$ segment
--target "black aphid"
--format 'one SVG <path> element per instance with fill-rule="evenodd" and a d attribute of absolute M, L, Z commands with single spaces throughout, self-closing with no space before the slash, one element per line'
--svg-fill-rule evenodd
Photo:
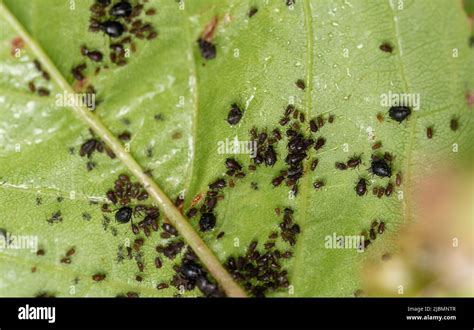
<path fill-rule="evenodd" d="M 203 213 L 201 217 L 199 222 L 200 230 L 203 231 L 208 231 L 214 228 L 216 224 L 216 218 L 214 214 L 212 213 Z"/>
<path fill-rule="evenodd" d="M 433 135 L 433 129 L 432 127 L 428 127 L 426 131 L 426 134 L 428 139 L 432 139 Z"/>
<path fill-rule="evenodd" d="M 318 159 L 314 159 L 311 164 L 311 170 L 313 171 L 315 170 L 317 166 L 319 161 Z"/>
<path fill-rule="evenodd" d="M 227 121 L 230 125 L 234 125 L 238 124 L 241 119 L 243 114 L 241 109 L 236 105 L 238 104 L 233 104 L 232 103 L 231 108 L 228 114 Z"/>
<path fill-rule="evenodd" d="M 380 177 L 391 177 L 392 174 L 390 166 L 387 163 L 383 158 L 375 158 L 372 160 L 371 167 L 371 172 L 375 175 L 379 176 Z"/>
<path fill-rule="evenodd" d="M 339 170 L 345 170 L 347 169 L 347 165 L 344 163 L 340 162 L 336 162 L 335 164 L 335 168 Z"/>
<path fill-rule="evenodd" d="M 291 105 L 291 104 L 287 106 L 285 110 L 285 116 L 287 117 L 291 115 L 295 109 L 294 105 Z"/>
<path fill-rule="evenodd" d="M 103 57 L 102 53 L 98 51 L 89 51 L 88 50 L 87 55 L 92 61 L 98 62 L 102 61 Z"/>
<path fill-rule="evenodd" d="M 129 207 L 122 207 L 115 213 L 115 217 L 116 221 L 123 224 L 129 222 L 132 216 L 132 209 Z"/>
<path fill-rule="evenodd" d="M 132 8 L 131 4 L 125 1 L 121 1 L 113 6 L 110 10 L 109 13 L 111 16 L 120 17 L 129 17 L 132 12 Z"/>
<path fill-rule="evenodd" d="M 316 149 L 314 150 L 318 150 L 320 149 L 325 145 L 326 141 L 324 138 L 321 137 L 317 139 L 316 143 L 314 148 Z"/>
<path fill-rule="evenodd" d="M 388 197 L 390 197 L 393 192 L 393 185 L 392 183 L 388 183 L 385 189 L 385 195 Z"/>
<path fill-rule="evenodd" d="M 254 16 L 258 11 L 257 7 L 253 6 L 252 6 L 249 11 L 248 13 L 248 17 L 250 18 Z"/>
<path fill-rule="evenodd" d="M 402 175 L 399 171 L 399 173 L 397 173 L 396 178 L 396 185 L 399 186 L 401 185 L 402 181 Z"/>
<path fill-rule="evenodd" d="M 325 185 L 323 181 L 315 181 L 313 185 L 315 189 L 319 189 L 323 187 Z"/>
<path fill-rule="evenodd" d="M 204 275 L 205 273 L 201 267 L 199 265 L 192 261 L 186 261 L 185 260 L 180 268 L 180 272 L 182 276 L 188 279 L 195 280 L 200 277 Z"/>
<path fill-rule="evenodd" d="M 367 190 L 367 184 L 365 179 L 361 177 L 357 184 L 355 188 L 355 190 L 358 196 L 362 196 L 366 194 Z"/>
<path fill-rule="evenodd" d="M 273 148 L 273 146 L 268 146 L 264 156 L 265 158 L 265 164 L 268 166 L 272 166 L 276 163 L 277 159 L 276 153 L 275 152 Z"/>
<path fill-rule="evenodd" d="M 118 22 L 114 21 L 107 21 L 103 23 L 102 22 L 100 26 L 101 30 L 111 37 L 115 38 L 120 37 L 123 33 L 124 32 L 124 28 L 122 24 Z"/>
<path fill-rule="evenodd" d="M 286 117 L 282 117 L 284 118 L 280 119 L 279 123 L 281 126 L 285 126 L 290 120 L 290 118 Z"/>
<path fill-rule="evenodd" d="M 197 41 L 202 57 L 207 60 L 214 59 L 216 56 L 216 49 L 215 45 L 211 42 L 207 41 L 203 39 L 199 38 Z"/>
<path fill-rule="evenodd" d="M 393 47 L 388 43 L 384 43 L 380 45 L 379 49 L 384 52 L 392 53 L 393 51 Z"/>
<path fill-rule="evenodd" d="M 355 157 L 351 157 L 347 162 L 347 166 L 350 168 L 355 168 L 359 166 L 361 162 L 361 158 L 358 156 L 353 156 Z"/>
<path fill-rule="evenodd" d="M 275 178 L 272 181 L 272 185 L 275 187 L 280 186 L 278 185 L 282 185 L 281 184 L 285 178 L 284 176 L 279 176 Z"/>
<path fill-rule="evenodd" d="M 454 119 L 451 119 L 450 123 L 450 127 L 452 131 L 456 131 L 458 129 L 459 125 L 458 120 L 456 118 L 452 118 Z"/>
<path fill-rule="evenodd" d="M 296 86 L 302 90 L 305 90 L 305 86 L 306 88 L 304 80 L 300 79 L 298 79 L 295 84 L 296 84 Z"/>
<path fill-rule="evenodd" d="M 389 110 L 389 116 L 394 120 L 398 122 L 401 122 L 406 119 L 411 115 L 411 110 L 409 107 L 405 106 L 392 106 Z"/>
<path fill-rule="evenodd" d="M 232 170 L 239 171 L 243 168 L 242 167 L 235 159 L 231 158 L 227 158 L 225 162 L 227 169 Z"/>
<path fill-rule="evenodd" d="M 383 222 L 381 222 L 378 227 L 377 233 L 378 232 L 379 234 L 383 234 L 385 230 L 385 223 Z"/>
<path fill-rule="evenodd" d="M 218 190 L 224 188 L 226 185 L 226 181 L 223 179 L 219 179 L 217 180 L 208 186 L 212 190 Z"/>
<path fill-rule="evenodd" d="M 106 277 L 106 275 L 104 274 L 98 273 L 100 274 L 94 274 L 92 277 L 93 280 L 97 282 L 103 281 Z"/>

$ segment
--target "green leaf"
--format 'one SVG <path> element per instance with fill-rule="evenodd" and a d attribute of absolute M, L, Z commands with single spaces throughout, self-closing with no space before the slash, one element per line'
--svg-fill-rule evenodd
<path fill-rule="evenodd" d="M 141 18 L 154 24 L 159 34 L 155 40 L 136 40 L 137 49 L 122 68 L 112 64 L 95 76 L 89 60 L 86 75 L 96 90 L 99 103 L 95 114 L 113 135 L 131 131 L 130 156 L 145 170 L 151 170 L 155 181 L 172 201 L 184 191 L 186 211 L 211 182 L 226 175 L 225 159 L 232 156 L 243 165 L 246 176 L 223 189 L 224 199 L 216 204 L 217 228 L 199 235 L 224 265 L 228 257 L 243 255 L 252 240 L 258 240 L 260 252 L 270 233 L 279 230 L 282 215 L 277 216 L 275 209 L 293 208 L 293 220 L 302 228 L 294 247 L 278 237 L 275 244 L 280 251 L 291 251 L 294 257 L 280 261 L 289 274 L 290 287 L 266 292 L 275 296 L 352 296 L 360 287 L 359 271 L 365 261 L 395 250 L 400 225 L 411 222 L 416 211 L 413 195 L 417 183 L 428 170 L 447 163 L 458 163 L 473 159 L 472 106 L 466 101 L 473 90 L 474 50 L 468 44 L 471 28 L 460 2 L 434 1 L 298 1 L 292 6 L 283 1 L 184 1 L 151 1 L 145 6 L 157 8 L 157 14 Z M 45 292 L 61 296 L 114 296 L 134 291 L 143 296 L 173 296 L 177 288 L 156 290 L 156 283 L 169 282 L 181 257 L 154 268 L 155 246 L 167 242 L 154 232 L 142 249 L 145 266 L 142 283 L 135 280 L 138 270 L 134 260 L 117 262 L 117 247 L 135 239 L 129 226 L 115 223 L 113 218 L 105 225 L 101 205 L 119 173 L 130 172 L 130 162 L 97 153 L 92 157 L 97 167 L 87 172 L 85 159 L 77 154 L 82 143 L 91 137 L 86 123 L 69 108 L 56 106 L 55 97 L 64 87 L 54 78 L 46 82 L 31 62 L 37 57 L 27 43 L 18 58 L 12 55 L 12 40 L 19 34 L 2 15 L 0 34 L 0 160 L 0 227 L 16 235 L 37 235 L 44 257 L 26 250 L 8 249 L 0 253 L 0 296 L 30 296 Z M 91 1 L 75 1 L 55 0 L 41 1 L 7 0 L 3 1 L 70 85 L 75 83 L 70 69 L 85 61 L 79 50 L 82 44 L 107 54 L 111 40 L 102 33 L 88 32 Z M 252 127 L 269 132 L 280 126 L 278 122 L 290 102 L 306 117 L 301 131 L 307 136 L 326 138 L 326 144 L 318 151 L 312 149 L 304 162 L 305 174 L 298 182 L 298 195 L 293 199 L 286 184 L 274 188 L 270 182 L 285 168 L 287 138 L 276 144 L 278 160 L 273 167 L 259 166 L 256 171 L 248 171 L 249 154 L 232 155 L 219 153 L 219 143 L 229 140 L 249 141 Z M 327 235 L 357 235 L 368 228 L 375 219 L 386 222 L 386 230 L 362 254 L 353 249 L 325 249 Z M 381 105 L 381 96 L 389 92 L 419 95 L 421 108 L 400 124 L 388 118 L 388 106 Z M 212 39 L 218 49 L 216 59 L 203 60 L 196 41 L 215 16 L 219 19 Z M 392 153 L 392 178 L 379 178 L 368 173 L 372 153 Z M 372 195 L 372 187 L 393 183 L 397 172 L 402 172 L 403 182 L 390 197 L 378 198 Z M 353 155 L 362 156 L 362 164 L 356 169 L 338 171 L 334 162 L 343 162 Z M 243 119 L 233 127 L 225 121 L 234 102 L 244 111 Z M 359 198 L 353 189 L 361 176 L 369 180 L 369 193 Z M 309 133 L 308 120 L 322 115 L 327 123 L 315 134 Z M 40 97 L 28 90 L 29 81 L 51 90 L 51 97 Z M 72 246 L 76 252 L 68 265 L 59 261 Z M 63 222 L 50 224 L 46 220 L 60 210 Z M 90 276 L 101 272 L 108 275 L 103 282 L 94 282 Z M 449 129 L 452 117 L 460 122 L 457 132 Z M 314 173 L 308 168 L 315 157 L 320 161 Z M 168 206 L 162 213 L 173 219 L 175 210 Z M 315 191 L 312 183 L 323 179 L 325 186 Z M 392 53 L 379 50 L 383 43 L 391 45 Z M 426 127 L 433 127 L 434 137 L 427 140 Z M 304 91 L 294 84 L 300 78 L 306 83 Z M 248 12 L 253 5 L 259 11 L 249 19 Z M 380 140 L 383 147 L 373 152 L 372 145 Z M 189 220 L 199 232 L 198 217 Z M 385 117 L 382 122 L 376 118 L 379 113 Z M 185 294 L 198 295 L 198 289 Z"/>

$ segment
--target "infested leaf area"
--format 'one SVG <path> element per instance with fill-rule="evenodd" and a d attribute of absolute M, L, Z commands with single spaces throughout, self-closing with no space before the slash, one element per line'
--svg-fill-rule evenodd
<path fill-rule="evenodd" d="M 199 212 L 189 220 L 222 264 L 229 268 L 228 258 L 244 256 L 254 240 L 261 255 L 271 251 L 289 256 L 277 258 L 277 266 L 259 269 L 258 276 L 250 276 L 251 270 L 241 271 L 252 280 L 236 279 L 252 295 L 274 279 L 265 279 L 265 271 L 287 272 L 288 283 L 264 290 L 267 296 L 353 296 L 361 287 L 358 273 L 365 260 L 396 252 L 397 233 L 403 224 L 410 222 L 416 211 L 412 195 L 417 183 L 428 170 L 447 163 L 462 163 L 473 159 L 472 112 L 474 51 L 469 42 L 473 27 L 460 2 L 436 1 L 389 1 L 283 1 L 146 1 L 140 20 L 151 23 L 158 36 L 149 40 L 132 37 L 135 48 L 122 66 L 110 61 L 112 39 L 102 32 L 89 32 L 92 1 L 76 1 L 73 9 L 67 0 L 30 1 L 3 1 L 76 91 L 81 92 L 93 85 L 97 103 L 95 114 L 115 136 L 130 132 L 130 139 L 121 141 L 132 156 L 172 200 L 184 195 L 183 214 L 195 206 Z M 165 214 L 161 211 L 159 231 L 133 233 L 130 223 L 118 224 L 113 214 L 121 207 L 110 202 L 106 195 L 121 173 L 129 173 L 126 164 L 104 152 L 94 152 L 90 158 L 79 154 L 84 142 L 94 137 L 87 127 L 69 108 L 56 105 L 56 95 L 63 92 L 53 79 L 47 80 L 34 64 L 35 57 L 26 42 L 17 58 L 14 49 L 18 32 L 1 17 L 0 42 L 0 228 L 15 235 L 37 235 L 42 256 L 27 250 L 7 249 L 0 254 L 0 296 L 101 296 L 134 295 L 145 296 L 202 295 L 198 289 L 181 290 L 170 283 L 184 257 L 185 248 L 171 260 L 155 249 L 183 239 L 162 234 Z M 286 177 L 276 188 L 271 182 L 288 168 L 289 140 L 286 131 L 291 128 L 314 142 L 300 162 L 304 174 L 298 179 L 296 196 Z M 374 220 L 385 223 L 385 231 L 370 242 L 363 254 L 353 249 L 327 249 L 325 245 L 327 235 L 356 235 L 369 231 Z M 381 105 L 381 96 L 390 92 L 420 95 L 420 108 L 399 124 L 389 117 L 389 107 Z M 229 155 L 218 151 L 222 141 L 251 141 L 252 130 L 269 135 L 261 141 L 264 163 L 256 165 L 248 154 Z M 199 222 L 209 185 L 222 177 L 227 185 L 218 191 L 214 227 L 203 232 Z M 372 154 L 382 159 L 387 152 L 392 176 L 383 178 L 370 173 Z M 198 39 L 205 37 L 216 47 L 215 58 L 203 58 Z M 100 64 L 81 54 L 82 44 L 105 54 Z M 233 158 L 242 166 L 241 175 L 227 173 L 226 158 Z M 362 160 L 357 167 L 340 170 L 334 166 L 356 156 Z M 227 120 L 233 104 L 241 110 L 243 116 L 232 126 Z M 84 70 L 85 82 L 78 83 L 71 70 L 84 62 L 87 66 Z M 393 184 L 393 194 L 379 198 L 371 190 Z M 282 238 L 282 227 L 294 229 L 295 244 Z M 361 178 L 367 181 L 367 192 L 360 197 L 354 189 Z M 265 153 L 271 143 L 277 159 L 265 165 Z M 292 209 L 291 225 L 283 227 L 285 208 Z M 289 104 L 295 106 L 285 126 L 280 125 Z M 154 204 L 150 197 L 143 201 L 131 200 L 130 206 Z M 268 143 L 277 127 L 283 139 Z M 138 237 L 145 241 L 137 252 L 133 244 Z M 49 90 L 49 97 L 38 94 L 39 87 Z M 155 266 L 156 256 L 163 260 L 160 269 Z M 311 129 L 310 120 L 317 122 L 317 132 Z M 143 215 L 132 216 L 135 223 L 143 220 Z M 155 8 L 155 15 L 146 15 L 145 10 Z M 111 212 L 103 212 L 101 204 L 107 204 Z M 316 150 L 315 146 L 322 138 L 326 142 Z M 169 288 L 156 289 L 160 283 L 166 283 Z M 28 84 L 33 81 L 36 89 L 33 93 Z M 427 137 L 427 128 L 432 128 L 432 138 Z M 128 258 L 127 246 L 131 247 L 132 259 Z M 403 182 L 395 184 L 398 172 Z M 97 275 L 107 275 L 98 282 Z M 143 262 L 142 272 L 136 263 Z"/>

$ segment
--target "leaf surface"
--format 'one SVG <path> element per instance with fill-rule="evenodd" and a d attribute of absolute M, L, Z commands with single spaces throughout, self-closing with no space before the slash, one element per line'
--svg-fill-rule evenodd
<path fill-rule="evenodd" d="M 149 1 L 158 14 L 145 18 L 157 28 L 159 37 L 151 41 L 137 41 L 137 50 L 123 67 L 112 66 L 94 76 L 90 61 L 87 75 L 97 92 L 97 115 L 114 134 L 131 131 L 130 153 L 144 169 L 151 170 L 154 179 L 172 200 L 183 191 L 187 211 L 195 197 L 207 191 L 210 183 L 226 174 L 225 159 L 232 156 L 242 164 L 247 177 L 235 180 L 235 188 L 226 187 L 216 208 L 217 228 L 201 235 L 223 264 L 229 256 L 243 255 L 252 240 L 258 240 L 261 252 L 269 234 L 280 230 L 275 208 L 291 207 L 300 230 L 295 247 L 277 238 L 277 249 L 294 253 L 281 264 L 289 273 L 291 288 L 268 292 L 276 296 L 350 296 L 360 288 L 358 271 L 365 260 L 393 251 L 400 225 L 413 219 L 412 193 L 423 173 L 441 163 L 473 159 L 472 107 L 465 96 L 473 89 L 474 54 L 468 43 L 471 27 L 460 3 L 422 0 L 404 1 L 401 9 L 397 1 L 304 1 L 288 6 L 284 2 L 186 1 L 183 9 L 174 1 Z M 0 294 L 4 296 L 30 296 L 46 291 L 61 296 L 114 296 L 132 291 L 144 296 L 172 296 L 177 289 L 155 290 L 156 283 L 169 282 L 179 259 L 165 262 L 162 269 L 154 268 L 155 246 L 167 242 L 156 234 L 147 239 L 143 250 L 145 266 L 144 282 L 134 281 L 138 271 L 134 261 L 117 261 L 118 248 L 135 239 L 128 226 L 105 222 L 99 206 L 90 201 L 105 201 L 105 194 L 119 174 L 127 171 L 125 165 L 102 154 L 93 155 L 97 165 L 90 173 L 78 151 L 82 143 L 90 137 L 87 127 L 68 108 L 55 106 L 54 94 L 62 92 L 54 83 L 41 80 L 27 46 L 19 59 L 11 55 L 11 42 L 17 35 L 2 19 L 0 35 L 0 116 L 0 228 L 22 235 L 37 235 L 45 257 L 23 250 L 8 250 L 0 254 Z M 3 1 L 72 85 L 71 68 L 84 61 L 78 49 L 83 44 L 107 52 L 111 41 L 101 33 L 87 32 L 91 1 L 77 2 L 74 10 L 66 0 L 37 1 Z M 309 138 L 308 120 L 322 115 L 326 122 L 312 138 L 324 137 L 327 143 L 318 151 L 312 149 L 304 163 L 305 173 L 298 183 L 299 191 L 294 199 L 285 184 L 275 188 L 270 181 L 286 168 L 286 139 L 276 144 L 278 159 L 274 167 L 259 166 L 255 172 L 247 170 L 251 161 L 248 154 L 222 154 L 218 146 L 227 140 L 249 141 L 252 127 L 270 132 L 277 127 L 285 131 L 278 123 L 289 103 L 306 115 L 301 131 Z M 353 249 L 325 249 L 327 235 L 356 235 L 369 228 L 374 219 L 383 219 L 387 228 L 362 254 Z M 388 107 L 381 104 L 381 96 L 390 92 L 420 96 L 420 109 L 400 124 L 388 118 Z M 216 59 L 203 60 L 196 41 L 215 16 L 219 19 L 213 39 L 217 49 Z M 392 179 L 374 177 L 368 171 L 372 153 L 392 153 Z M 403 173 L 403 183 L 390 197 L 376 198 L 370 190 L 394 181 L 396 172 Z M 355 170 L 338 171 L 333 164 L 361 154 L 362 164 Z M 235 103 L 244 111 L 243 119 L 233 127 L 226 122 L 230 106 Z M 40 97 L 27 90 L 31 79 L 51 89 L 51 97 Z M 361 176 L 369 180 L 369 193 L 359 198 L 353 189 Z M 65 265 L 60 260 L 71 246 L 76 248 L 71 264 Z M 64 221 L 52 225 L 45 221 L 59 210 Z M 91 280 L 91 275 L 105 272 L 108 278 L 99 284 Z M 382 52 L 378 47 L 385 42 L 393 46 L 393 53 Z M 457 132 L 449 129 L 452 117 L 460 122 Z M 314 173 L 308 168 L 315 157 L 320 161 Z M 426 128 L 434 127 L 434 139 L 426 139 Z M 321 179 L 326 184 L 316 191 L 312 183 Z M 253 17 L 247 17 L 251 5 L 259 9 Z M 303 91 L 294 84 L 300 78 L 306 83 Z M 383 147 L 373 152 L 372 145 L 380 140 Z M 198 217 L 190 220 L 198 231 Z M 378 112 L 385 117 L 381 123 L 377 118 Z M 459 152 L 453 152 L 453 143 L 459 146 Z M 197 295 L 197 290 L 186 294 Z"/>

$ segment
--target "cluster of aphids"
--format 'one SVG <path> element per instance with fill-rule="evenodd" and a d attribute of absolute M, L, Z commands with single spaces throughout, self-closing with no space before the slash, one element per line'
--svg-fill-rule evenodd
<path fill-rule="evenodd" d="M 271 167 L 275 164 L 277 160 L 277 156 L 274 147 L 278 142 L 281 138 L 281 134 L 277 131 L 273 131 L 269 137 L 266 131 L 258 132 L 257 128 L 252 128 L 250 131 L 251 143 L 252 148 L 251 152 L 254 156 L 252 159 L 254 164 L 257 166 L 264 164 Z"/>
<path fill-rule="evenodd" d="M 33 80 L 28 83 L 28 87 L 30 91 L 30 92 L 35 93 L 35 92 L 40 96 L 49 96 L 50 92 L 47 88 L 43 87 L 38 87 L 36 86 L 34 81 Z M 40 62 L 36 59 L 33 62 L 33 63 L 37 71 L 41 73 L 42 77 L 45 81 L 49 81 L 50 80 L 50 76 L 48 72 L 44 70 Z"/>
<path fill-rule="evenodd" d="M 115 182 L 114 185 L 114 189 L 107 191 L 106 195 L 108 200 L 115 205 L 121 206 L 118 210 L 115 211 L 115 219 L 117 222 L 122 224 L 130 222 L 134 216 L 140 217 L 144 216 L 144 219 L 136 224 L 132 220 L 131 229 L 135 235 L 139 234 L 141 228 L 147 237 L 151 234 L 150 228 L 154 231 L 158 231 L 158 227 L 159 209 L 153 206 L 149 206 L 138 204 L 148 199 L 148 194 L 141 183 L 131 181 L 128 175 L 122 173 Z M 108 204 L 102 204 L 102 212 L 112 212 Z M 132 209 L 131 204 L 135 200 L 136 205 Z"/>
<path fill-rule="evenodd" d="M 216 217 L 214 213 L 214 209 L 219 201 L 224 199 L 224 196 L 221 192 L 228 184 L 230 188 L 235 188 L 235 180 L 242 179 L 247 175 L 242 170 L 242 166 L 233 158 L 228 158 L 225 160 L 226 174 L 229 177 L 228 182 L 224 178 L 220 178 L 208 185 L 209 190 L 205 194 L 204 201 L 199 209 L 194 206 L 191 207 L 186 214 L 188 218 L 192 218 L 196 216 L 198 212 L 201 214 L 199 222 L 199 227 L 202 232 L 206 232 L 212 230 L 216 224 Z M 198 195 L 193 201 L 193 206 L 202 200 L 202 195 Z"/>
<path fill-rule="evenodd" d="M 112 5 L 112 0 L 96 0 L 96 3 L 92 5 L 90 9 L 92 14 L 90 20 L 89 31 L 94 32 L 102 31 L 112 38 L 120 38 L 124 33 L 128 32 L 137 38 L 142 40 L 145 39 L 150 40 L 157 37 L 157 32 L 151 24 L 138 19 L 145 6 L 139 3 L 133 6 L 129 1 L 121 1 Z M 156 9 L 150 8 L 144 13 L 149 16 L 155 15 Z"/>
<path fill-rule="evenodd" d="M 371 243 L 372 240 L 373 242 L 376 238 L 378 233 L 380 235 L 384 233 L 386 228 L 385 222 L 381 221 L 380 223 L 376 220 L 372 222 L 368 235 L 365 230 L 360 233 L 360 235 L 364 237 L 365 239 L 363 243 L 362 243 L 366 249 Z"/>
<path fill-rule="evenodd" d="M 276 232 L 269 235 L 269 240 L 264 245 L 264 250 L 257 250 L 258 242 L 253 240 L 249 245 L 245 254 L 237 257 L 231 256 L 226 260 L 225 266 L 232 276 L 237 281 L 249 292 L 256 297 L 264 297 L 269 290 L 275 290 L 287 288 L 289 285 L 288 272 L 282 268 L 280 260 L 288 258 L 292 255 L 290 251 L 281 252 L 275 248 L 275 244 L 274 240 L 279 236 Z"/>
<path fill-rule="evenodd" d="M 98 0 L 90 7 L 91 15 L 89 29 L 92 33 L 102 31 L 115 41 L 110 44 L 109 58 L 111 63 L 121 66 L 126 64 L 126 45 L 130 43 L 130 51 L 136 52 L 136 45 L 132 38 L 151 40 L 157 37 L 157 32 L 151 23 L 145 22 L 138 18 L 141 14 L 144 8 L 142 4 L 137 4 L 133 6 L 129 1 L 122 1 L 112 4 L 112 0 Z M 90 49 L 85 45 L 80 46 L 80 53 L 93 63 L 102 63 L 104 59 L 104 55 L 100 50 Z M 74 79 L 78 81 L 81 89 L 86 86 L 84 71 L 87 69 L 87 62 L 84 62 L 72 68 L 71 72 Z M 92 85 L 88 85 L 86 91 L 89 95 L 97 93 Z M 108 64 L 102 65 L 95 65 L 95 74 L 99 74 L 101 67 L 108 68 Z M 145 15 L 154 15 L 157 11 L 152 8 L 145 11 Z M 119 40 L 122 35 L 128 31 L 130 34 Z"/>
<path fill-rule="evenodd" d="M 176 273 L 173 277 L 171 283 L 174 286 L 179 289 L 184 289 L 189 291 L 194 290 L 196 286 L 206 297 L 224 297 L 225 295 L 223 291 L 218 286 L 218 285 L 209 280 L 207 273 L 198 262 L 198 258 L 189 246 L 182 260 L 181 265 L 175 265 L 173 269 L 174 269 Z"/>
<path fill-rule="evenodd" d="M 301 231 L 300 227 L 299 225 L 294 223 L 293 220 L 293 215 L 294 211 L 293 210 L 289 208 L 285 208 L 283 214 L 283 220 L 279 225 L 281 232 L 281 236 L 284 241 L 288 242 L 292 246 L 296 244 L 296 235 L 300 233 Z"/>
<path fill-rule="evenodd" d="M 217 205 L 218 201 L 223 199 L 224 197 L 220 192 L 223 188 L 227 186 L 226 179 L 220 178 L 215 181 L 209 185 L 209 190 L 206 192 L 204 201 L 199 209 L 195 207 L 190 208 L 186 215 L 190 218 L 193 218 L 198 212 L 201 214 L 199 222 L 199 227 L 202 232 L 206 232 L 211 230 L 215 227 L 216 223 L 216 217 L 214 213 L 214 210 Z M 200 195 L 194 201 L 194 203 L 198 203 L 201 199 Z"/>
<path fill-rule="evenodd" d="M 94 152 L 98 152 L 101 153 L 105 152 L 113 160 L 116 156 L 114 153 L 104 142 L 97 138 L 92 130 L 90 130 L 92 137 L 84 142 L 81 146 L 79 153 L 81 157 L 86 157 L 89 159 L 86 165 L 87 170 L 90 171 L 96 166 L 96 163 L 91 160 Z"/>

